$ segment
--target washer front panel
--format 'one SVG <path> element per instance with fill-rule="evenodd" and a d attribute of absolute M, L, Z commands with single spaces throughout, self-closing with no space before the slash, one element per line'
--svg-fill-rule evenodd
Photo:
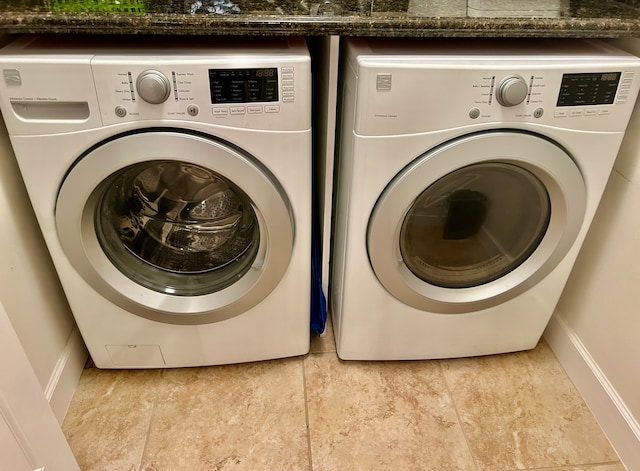
<path fill-rule="evenodd" d="M 582 226 L 586 204 L 586 188 L 580 171 L 566 150 L 540 136 L 517 131 L 489 131 L 461 137 L 425 153 L 409 165 L 391 181 L 377 202 L 370 218 L 367 236 L 367 249 L 372 267 L 379 281 L 391 294 L 404 303 L 422 310 L 443 313 L 463 313 L 487 308 L 503 302 L 525 291 L 544 277 L 562 260 L 573 244 Z M 501 186 L 520 186 L 519 191 L 504 190 Z"/>
<path fill-rule="evenodd" d="M 263 300 L 280 281 L 289 263 L 293 249 L 294 225 L 290 205 L 284 192 L 272 175 L 253 158 L 237 148 L 206 135 L 174 130 L 153 129 L 119 136 L 98 145 L 85 154 L 71 169 L 60 188 L 56 206 L 56 226 L 63 250 L 75 269 L 99 293 L 132 313 L 163 322 L 182 324 L 214 322 L 238 315 Z M 215 197 L 217 193 L 208 190 L 222 181 L 226 192 L 230 187 L 239 198 L 235 207 L 247 206 L 243 212 L 256 226 L 252 239 L 259 245 L 252 249 L 248 260 L 240 255 L 221 268 L 223 282 L 216 282 L 218 270 L 206 264 L 197 266 L 187 264 L 188 250 L 202 250 L 202 243 L 223 243 L 223 230 L 213 237 L 202 238 L 205 228 L 199 227 L 194 215 L 202 213 L 207 195 Z M 132 203 L 131 195 L 118 196 L 118 192 L 128 192 L 122 173 L 132 169 L 135 177 L 149 187 L 164 181 L 163 198 L 156 198 L 159 207 L 152 208 L 151 198 L 143 198 L 150 206 L 141 209 Z M 108 254 L 118 242 L 125 243 L 126 237 L 122 234 L 112 235 L 121 228 L 114 221 L 128 214 L 142 227 L 135 229 L 149 235 L 147 242 L 157 244 L 136 251 L 135 244 L 122 248 L 120 255 Z M 188 205 L 193 206 L 183 222 L 176 214 L 177 200 L 167 188 L 192 194 L 180 202 L 182 214 Z M 172 243 L 172 234 L 191 229 L 192 245 L 183 237 L 183 249 Z M 113 210 L 117 205 L 104 203 L 105 198 L 120 199 L 120 206 L 129 205 L 117 214 L 104 216 L 104 211 Z M 118 227 L 111 230 L 111 243 L 102 235 L 98 238 L 96 230 L 113 223 Z M 247 224 L 246 218 L 228 210 L 227 223 Z M 127 269 L 141 265 L 147 274 L 142 277 Z M 194 271 L 203 272 L 196 286 L 192 286 Z M 211 181 L 199 189 L 193 187 L 198 179 Z M 238 269 L 228 267 L 235 263 L 246 265 Z M 146 230 L 149 224 L 158 226 L 157 230 Z M 164 177 L 157 175 L 158 171 L 166 171 Z M 201 229 L 196 238 L 194 229 Z M 216 175 L 221 181 L 212 182 Z"/>

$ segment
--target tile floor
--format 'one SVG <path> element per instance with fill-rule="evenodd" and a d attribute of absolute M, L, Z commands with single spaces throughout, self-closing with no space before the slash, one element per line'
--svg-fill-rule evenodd
<path fill-rule="evenodd" d="M 484 471 L 539 470 L 552 471 L 622 471 L 626 470 L 544 340 L 533 351 L 470 359 L 404 362 L 343 362 L 337 359 L 332 334 L 312 339 L 312 353 L 302 357 L 248 364 L 202 368 L 128 371 L 85 369 L 62 428 L 83 471 L 153 471 L 274 470 L 353 471 L 357 470 Z"/>

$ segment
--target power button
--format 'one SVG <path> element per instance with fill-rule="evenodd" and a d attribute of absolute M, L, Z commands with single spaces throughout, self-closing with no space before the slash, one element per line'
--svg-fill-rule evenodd
<path fill-rule="evenodd" d="M 119 105 L 115 107 L 115 115 L 118 117 L 123 118 L 127 115 L 127 111 L 125 107 L 120 105 Z"/>
<path fill-rule="evenodd" d="M 197 105 L 189 105 L 187 108 L 187 113 L 191 116 L 197 116 L 199 112 L 199 109 Z"/>

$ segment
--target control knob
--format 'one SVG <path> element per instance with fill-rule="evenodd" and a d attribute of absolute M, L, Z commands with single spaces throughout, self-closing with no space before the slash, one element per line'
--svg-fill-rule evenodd
<path fill-rule="evenodd" d="M 503 106 L 510 107 L 520 104 L 527 97 L 528 91 L 528 87 L 526 81 L 521 77 L 517 75 L 509 75 L 502 80 L 497 87 L 496 94 L 497 101 Z"/>
<path fill-rule="evenodd" d="M 165 75 L 158 71 L 154 70 L 146 70 L 140 74 L 136 81 L 136 89 L 140 97 L 145 101 L 152 104 L 160 104 L 167 100 L 171 92 L 171 84 Z"/>

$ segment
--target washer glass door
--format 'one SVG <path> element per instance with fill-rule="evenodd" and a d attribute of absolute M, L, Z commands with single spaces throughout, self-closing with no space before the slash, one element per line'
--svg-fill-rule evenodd
<path fill-rule="evenodd" d="M 202 295 L 218 291 L 228 286 L 244 275 L 255 260 L 260 242 L 259 224 L 250 199 L 240 188 L 216 172 L 192 163 L 160 160 L 140 163 L 127 167 L 104 181 L 96 190 L 100 195 L 95 208 L 95 231 L 101 246 L 107 256 L 121 272 L 139 284 L 155 291 L 182 296 Z"/>
<path fill-rule="evenodd" d="M 527 290 L 557 266 L 573 245 L 582 226 L 586 207 L 586 188 L 579 169 L 569 154 L 560 146 L 541 136 L 530 133 L 506 130 L 481 132 L 457 138 L 421 155 L 396 175 L 379 197 L 371 214 L 367 232 L 367 249 L 372 268 L 379 281 L 391 294 L 404 303 L 425 311 L 454 314 L 481 310 L 503 302 Z"/>
<path fill-rule="evenodd" d="M 173 129 L 153 128 L 115 136 L 95 146 L 78 159 L 67 175 L 59 191 L 56 206 L 56 228 L 64 252 L 79 275 L 99 293 L 128 312 L 161 322 L 180 324 L 194 324 L 220 321 L 241 314 L 264 299 L 280 283 L 292 256 L 295 231 L 291 206 L 283 189 L 273 174 L 257 159 L 235 146 L 205 134 Z"/>

